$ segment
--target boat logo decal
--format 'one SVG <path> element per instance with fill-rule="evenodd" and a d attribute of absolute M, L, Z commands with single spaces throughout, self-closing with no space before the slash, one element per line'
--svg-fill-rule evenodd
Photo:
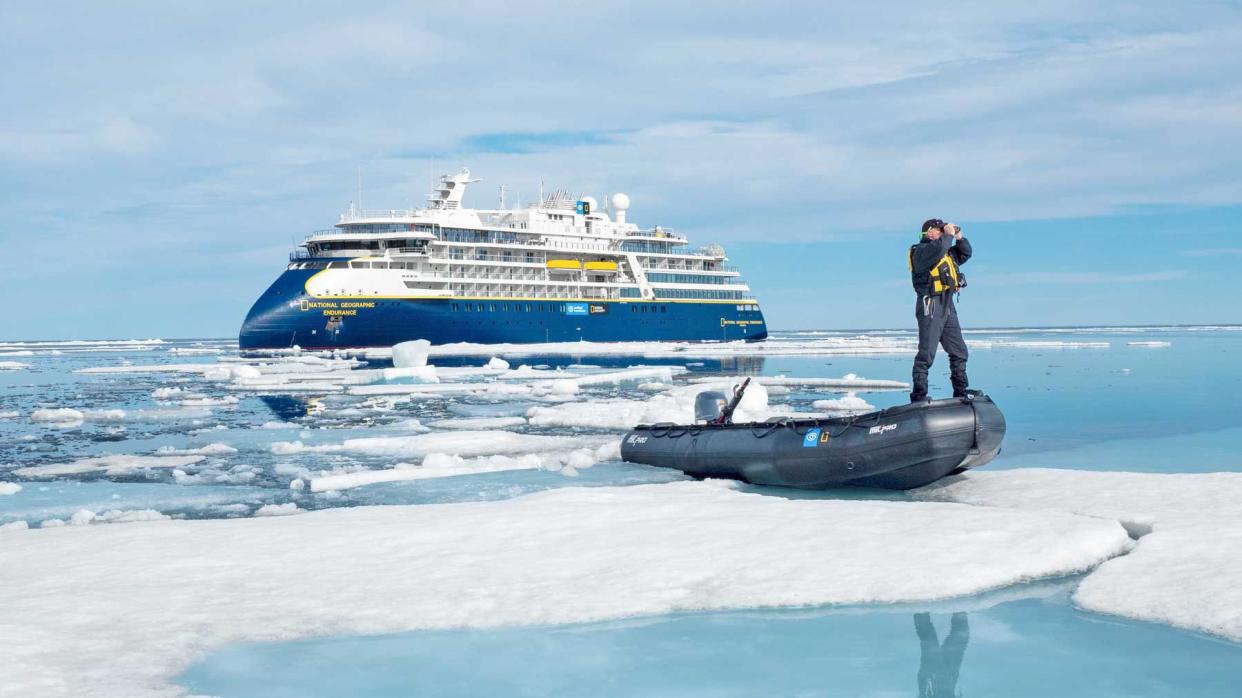
<path fill-rule="evenodd" d="M 806 433 L 802 444 L 804 448 L 814 448 L 819 445 L 821 430 L 820 428 L 812 428 Z"/>
<path fill-rule="evenodd" d="M 639 444 L 646 443 L 648 439 L 648 436 L 631 435 L 628 439 L 629 444 Z"/>
<path fill-rule="evenodd" d="M 896 429 L 898 425 L 894 424 L 885 424 L 871 427 L 868 432 L 869 435 L 880 435 Z"/>

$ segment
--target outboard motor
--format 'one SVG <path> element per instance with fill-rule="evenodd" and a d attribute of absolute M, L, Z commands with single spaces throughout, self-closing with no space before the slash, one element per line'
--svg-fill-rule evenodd
<path fill-rule="evenodd" d="M 728 402 L 726 395 L 718 391 L 703 391 L 696 396 L 695 405 L 695 424 L 713 423 L 719 420 Z"/>

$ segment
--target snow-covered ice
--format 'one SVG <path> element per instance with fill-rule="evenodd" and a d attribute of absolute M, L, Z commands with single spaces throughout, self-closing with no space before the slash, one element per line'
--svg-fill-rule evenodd
<path fill-rule="evenodd" d="M 753 384 L 758 383 L 768 387 L 776 386 L 789 387 L 815 387 L 851 390 L 907 390 L 910 384 L 900 381 L 862 378 L 854 374 L 848 374 L 839 378 L 801 377 L 795 376 L 750 376 Z M 740 383 L 749 376 L 735 376 L 737 377 L 702 377 L 691 379 L 691 383 L 716 383 L 730 380 L 736 383 Z"/>
<path fill-rule="evenodd" d="M 875 411 L 875 407 L 851 391 L 841 398 L 818 400 L 812 401 L 812 407 L 817 410 L 833 413 L 854 414 L 861 414 Z"/>
<path fill-rule="evenodd" d="M 228 643 L 338 634 L 384 633 L 416 629 L 576 622 L 691 610 L 929 600 L 975 593 L 1023 581 L 1083 571 L 1129 548 L 1130 540 L 1117 522 L 1054 512 L 1029 512 L 948 504 L 784 499 L 744 493 L 715 483 L 684 482 L 619 488 L 569 488 L 493 503 L 332 509 L 288 517 L 202 521 L 155 521 L 126 526 L 74 527 L 7 533 L 0 552 L 0 613 L 8 630 L 0 635 L 0 654 L 6 658 L 4 690 L 16 696 L 137 696 L 177 694 L 169 678 L 199 656 Z M 64 560 L 74 560 L 74 574 L 64 574 Z"/>
<path fill-rule="evenodd" d="M 12 495 L 16 494 L 22 490 L 22 485 L 16 483 L 0 481 L 0 496 L 7 495 Z"/>
<path fill-rule="evenodd" d="M 1242 641 L 1242 554 L 1242 516 L 1236 505 L 1242 498 L 1242 473 L 1167 474 L 1035 469 L 1001 471 L 973 471 L 914 492 L 919 499 L 1043 511 L 1064 511 L 1119 520 L 1136 536 L 1142 536 L 1134 553 L 1102 565 L 1085 579 L 1074 596 L 1075 602 L 1090 610 L 1164 623 Z"/>
<path fill-rule="evenodd" d="M 515 470 L 547 470 L 563 472 L 570 468 L 565 474 L 571 475 L 602 460 L 619 457 L 618 446 L 610 443 L 595 449 L 583 448 L 567 451 L 522 454 L 516 456 L 494 455 L 469 458 L 443 453 L 432 453 L 425 457 L 421 464 L 399 463 L 392 468 L 376 470 L 360 470 L 344 473 L 327 474 L 310 477 L 310 489 L 315 492 L 349 489 L 379 483 L 421 480 Z"/>
<path fill-rule="evenodd" d="M 613 437 L 561 436 L 522 434 L 505 431 L 464 431 L 426 433 L 406 436 L 371 437 L 347 439 L 341 443 L 310 445 L 300 442 L 276 442 L 270 447 L 273 454 L 288 455 L 303 453 L 354 453 L 366 455 L 405 458 L 422 458 L 433 453 L 449 453 L 465 457 L 503 454 L 507 455 L 564 450 L 596 446 Z"/>
<path fill-rule="evenodd" d="M 109 475 L 120 475 L 147 468 L 178 468 L 197 463 L 205 459 L 205 455 L 139 455 L 117 454 L 113 455 L 83 458 L 68 462 L 21 467 L 12 471 L 16 475 L 27 478 L 39 478 L 99 472 Z"/>
<path fill-rule="evenodd" d="M 474 418 L 454 418 L 432 421 L 427 426 L 436 429 L 465 430 L 496 429 L 504 429 L 516 426 L 526 426 L 527 420 L 522 417 L 478 417 Z"/>
<path fill-rule="evenodd" d="M 13 361 L 0 361 L 0 370 L 9 371 L 21 370 L 30 368 L 30 364 Z"/>
<path fill-rule="evenodd" d="M 427 340 L 415 340 L 396 344 L 391 349 L 391 357 L 394 367 L 398 368 L 415 367 L 421 367 L 426 365 L 431 345 Z"/>

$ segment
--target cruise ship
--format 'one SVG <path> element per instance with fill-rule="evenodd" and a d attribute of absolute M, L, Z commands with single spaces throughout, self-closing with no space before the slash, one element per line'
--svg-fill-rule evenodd
<path fill-rule="evenodd" d="M 768 336 L 764 317 L 748 286 L 717 244 L 692 250 L 686 238 L 665 227 L 642 228 L 627 220 L 630 198 L 618 192 L 600 206 L 595 199 L 557 191 L 524 208 L 505 209 L 503 201 L 495 211 L 462 207 L 467 187 L 479 181 L 466 169 L 441 178 L 422 209 L 365 211 L 352 204 L 332 229 L 312 233 L 292 252 L 286 269 L 252 306 L 238 335 L 241 351 L 389 347 L 404 340 L 425 339 L 433 343 L 497 343 L 760 340 Z"/>

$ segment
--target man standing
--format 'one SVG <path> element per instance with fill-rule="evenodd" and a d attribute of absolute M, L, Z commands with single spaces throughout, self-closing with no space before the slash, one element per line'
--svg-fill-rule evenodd
<path fill-rule="evenodd" d="M 928 372 L 934 361 L 938 345 L 943 346 L 949 357 L 953 397 L 965 397 L 968 384 L 966 369 L 968 353 L 958 320 L 953 298 L 965 285 L 965 279 L 958 268 L 972 256 L 971 245 L 956 225 L 931 218 L 923 223 L 921 241 L 910 248 L 909 259 L 913 287 L 917 295 L 916 314 L 919 333 L 918 350 L 913 363 L 911 402 L 927 400 Z"/>

